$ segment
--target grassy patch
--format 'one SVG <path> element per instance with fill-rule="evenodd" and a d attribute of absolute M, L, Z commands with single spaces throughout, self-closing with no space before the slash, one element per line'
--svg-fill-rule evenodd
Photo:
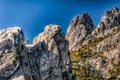
<path fill-rule="evenodd" d="M 14 63 L 16 60 L 17 56 L 17 52 L 15 51 L 13 51 L 12 54 L 12 62 Z"/>

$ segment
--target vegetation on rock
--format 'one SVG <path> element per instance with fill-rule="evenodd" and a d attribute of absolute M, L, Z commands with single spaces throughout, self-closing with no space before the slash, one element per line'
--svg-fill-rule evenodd
<path fill-rule="evenodd" d="M 24 44 L 29 44 L 29 40 L 25 40 Z"/>
<path fill-rule="evenodd" d="M 14 63 L 16 61 L 17 57 L 17 53 L 18 52 L 14 51 L 12 53 L 12 62 Z"/>
<path fill-rule="evenodd" d="M 95 59 L 99 57 L 102 59 L 102 60 L 101 64 L 103 61 L 103 59 L 106 59 L 106 57 L 102 55 L 102 52 L 95 52 L 91 50 L 95 47 L 96 47 L 97 44 L 105 39 L 110 37 L 114 35 L 120 31 L 120 26 L 118 26 L 112 30 L 114 30 L 114 31 L 105 35 L 102 37 L 97 38 L 93 37 L 89 42 L 87 45 L 85 45 L 78 50 L 76 51 L 72 51 L 70 55 L 70 56 L 72 63 L 72 70 L 74 75 L 75 73 L 77 80 L 110 80 L 114 78 L 114 80 L 115 80 L 118 78 L 116 77 L 120 75 L 120 63 L 118 64 L 113 64 L 113 63 L 111 64 L 115 66 L 112 66 L 115 68 L 110 70 L 109 70 L 108 74 L 111 74 L 109 75 L 113 77 L 107 78 L 103 77 L 103 74 L 102 76 L 101 71 L 96 70 L 94 67 L 87 63 L 88 60 L 91 59 Z M 102 64 L 104 68 L 106 65 Z"/>

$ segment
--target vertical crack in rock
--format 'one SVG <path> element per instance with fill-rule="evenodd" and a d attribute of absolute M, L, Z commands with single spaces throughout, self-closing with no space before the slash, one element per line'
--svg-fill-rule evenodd
<path fill-rule="evenodd" d="M 61 31 L 61 29 L 58 25 L 54 25 L 50 24 L 45 27 L 45 31 L 42 33 L 38 35 L 39 36 L 35 38 L 33 44 L 23 44 L 24 42 L 24 36 L 22 31 L 23 30 L 18 27 L 9 28 L 2 30 L 0 30 L 0 80 L 73 80 L 72 77 L 71 65 L 69 52 L 68 47 L 68 42 L 65 38 Z"/>
<path fill-rule="evenodd" d="M 46 46 L 51 53 L 56 56 L 55 59 L 55 64 L 54 62 L 52 63 L 56 65 L 55 66 L 53 65 L 51 66 L 54 66 L 53 71 L 52 73 L 54 73 L 53 75 L 59 76 L 57 77 L 52 79 L 52 80 L 56 79 L 54 80 L 60 80 L 58 79 L 63 80 L 69 79 L 68 80 L 72 79 L 71 67 L 70 66 L 71 64 L 70 59 L 69 55 L 70 56 L 69 52 L 68 47 L 69 44 L 67 40 L 65 40 L 65 38 L 62 32 L 61 31 L 61 27 L 57 25 L 55 25 L 49 24 L 51 25 L 47 25 L 45 28 L 44 32 L 38 35 L 39 36 L 35 38 L 33 44 L 34 44 L 40 41 L 45 43 L 47 46 Z"/>

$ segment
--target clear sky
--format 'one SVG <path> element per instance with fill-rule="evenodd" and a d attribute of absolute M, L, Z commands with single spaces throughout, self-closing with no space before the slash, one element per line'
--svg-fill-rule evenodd
<path fill-rule="evenodd" d="M 99 22 L 101 18 L 105 11 L 113 7 L 117 7 L 120 8 L 120 0 L 0 0 L 0 29 L 6 28 L 8 27 L 19 26 L 23 29 L 24 33 L 26 39 L 30 40 L 30 42 L 32 42 L 34 37 L 38 35 L 41 32 L 43 32 L 45 26 L 51 23 L 53 24 L 57 24 L 61 26 L 63 31 L 63 32 L 67 32 L 66 31 L 69 25 L 71 20 L 74 16 L 82 14 L 84 12 L 88 12 L 93 20 L 94 25 L 96 26 Z"/>

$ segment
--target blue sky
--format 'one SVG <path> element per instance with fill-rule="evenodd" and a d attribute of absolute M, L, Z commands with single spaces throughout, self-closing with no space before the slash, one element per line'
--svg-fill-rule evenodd
<path fill-rule="evenodd" d="M 88 12 L 93 20 L 94 25 L 96 26 L 99 22 L 101 18 L 105 11 L 113 7 L 116 7 L 120 8 L 120 0 L 0 0 L 0 29 L 3 29 L 9 27 L 15 26 L 19 26 L 23 29 L 26 40 L 27 39 L 31 42 L 32 42 L 34 37 L 36 36 L 41 32 L 43 32 L 45 26 L 51 23 L 53 24 L 57 24 L 61 26 L 64 33 L 65 33 L 69 25 L 71 20 L 74 16 L 82 14 L 84 12 Z"/>

